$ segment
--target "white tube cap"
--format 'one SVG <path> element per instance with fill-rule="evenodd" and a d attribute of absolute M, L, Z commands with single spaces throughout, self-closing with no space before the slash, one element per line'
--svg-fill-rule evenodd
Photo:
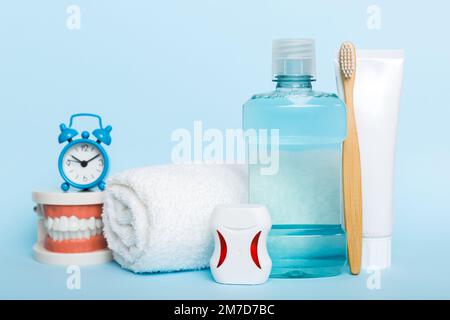
<path fill-rule="evenodd" d="M 314 79 L 316 75 L 315 42 L 313 39 L 279 39 L 273 41 L 273 74 L 274 78 L 279 75 L 298 76 L 310 76 Z"/>
<path fill-rule="evenodd" d="M 391 254 L 392 240 L 391 236 L 386 238 L 363 238 L 362 261 L 362 268 L 368 270 L 378 270 L 387 269 L 391 267 Z"/>

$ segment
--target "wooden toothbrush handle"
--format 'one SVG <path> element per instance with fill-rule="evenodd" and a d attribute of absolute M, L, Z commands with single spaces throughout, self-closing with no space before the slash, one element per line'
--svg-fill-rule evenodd
<path fill-rule="evenodd" d="M 361 272 L 362 240 L 362 196 L 360 151 L 353 102 L 353 84 L 346 81 L 345 89 L 345 93 L 347 104 L 347 123 L 348 133 L 343 145 L 343 187 L 344 201 L 345 223 L 347 233 L 349 266 L 352 274 L 357 275 Z"/>

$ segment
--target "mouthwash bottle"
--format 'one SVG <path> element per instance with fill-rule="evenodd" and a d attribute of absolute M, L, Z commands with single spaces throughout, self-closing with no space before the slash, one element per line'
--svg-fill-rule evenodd
<path fill-rule="evenodd" d="M 268 239 L 268 250 L 273 262 L 272 277 L 279 278 L 308 278 L 334 276 L 341 273 L 347 259 L 346 235 L 343 226 L 342 173 L 342 144 L 346 136 L 346 113 L 345 104 L 334 94 L 317 92 L 312 89 L 312 84 L 315 80 L 315 41 L 307 39 L 274 40 L 273 47 L 273 80 L 276 84 L 276 89 L 271 92 L 255 95 L 243 106 L 243 126 L 247 133 L 256 132 L 258 139 L 248 139 L 249 183 L 250 203 L 267 205 L 271 215 L 273 226 Z M 267 169 L 267 161 L 260 161 L 262 155 L 271 155 L 271 170 Z M 278 132 L 278 139 L 269 138 Z"/>

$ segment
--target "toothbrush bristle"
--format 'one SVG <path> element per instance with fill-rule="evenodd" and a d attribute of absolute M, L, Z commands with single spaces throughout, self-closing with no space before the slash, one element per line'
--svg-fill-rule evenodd
<path fill-rule="evenodd" d="M 342 44 L 340 51 L 340 63 L 341 71 L 343 75 L 346 79 L 348 79 L 352 77 L 355 71 L 356 63 L 356 55 L 355 48 L 353 44 L 349 42 L 346 42 Z"/>

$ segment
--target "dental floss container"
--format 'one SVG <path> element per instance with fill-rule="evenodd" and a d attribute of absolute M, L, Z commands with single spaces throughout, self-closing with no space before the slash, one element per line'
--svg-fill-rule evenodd
<path fill-rule="evenodd" d="M 72 265 L 91 265 L 105 263 L 112 261 L 112 253 L 107 247 L 106 241 L 103 235 L 101 217 L 103 205 L 103 192 L 33 192 L 32 198 L 36 205 L 35 210 L 38 216 L 37 224 L 38 228 L 37 232 L 38 238 L 33 248 L 33 256 L 36 261 L 46 264 L 67 266 Z"/>
<path fill-rule="evenodd" d="M 211 227 L 215 241 L 215 249 L 210 264 L 212 275 L 215 281 L 222 284 L 237 285 L 256 285 L 265 283 L 268 279 L 271 272 L 272 262 L 268 254 L 266 244 L 267 237 L 272 225 L 270 216 L 266 207 L 261 205 L 233 205 L 229 206 L 217 206 L 213 212 L 211 220 Z"/>

